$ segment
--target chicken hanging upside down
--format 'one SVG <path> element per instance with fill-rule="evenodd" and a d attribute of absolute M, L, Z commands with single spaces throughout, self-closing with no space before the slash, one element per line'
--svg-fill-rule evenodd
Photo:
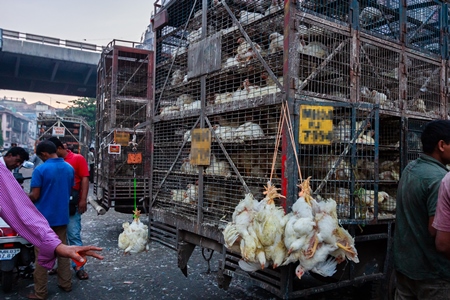
<path fill-rule="evenodd" d="M 299 264 L 296 269 L 296 276 L 300 279 L 304 273 L 310 271 L 325 277 L 331 276 L 335 273 L 337 264 L 343 262 L 346 258 L 356 263 L 359 262 L 353 238 L 346 230 L 339 225 L 336 210 L 336 202 L 331 199 L 318 202 L 311 196 L 310 178 L 309 178 L 299 185 L 300 189 L 299 197 L 294 204 L 285 228 L 285 242 L 289 255 L 283 264 L 283 266 L 298 260 Z"/>
<path fill-rule="evenodd" d="M 299 185 L 300 189 L 299 197 L 292 207 L 292 212 L 285 214 L 283 209 L 275 205 L 274 199 L 283 197 L 278 193 L 278 189 L 269 182 L 264 193 L 266 197 L 259 202 L 253 199 L 253 195 L 249 194 L 236 206 L 232 219 L 223 232 L 226 247 L 231 249 L 239 243 L 239 248 L 242 258 L 239 262 L 239 266 L 245 271 L 251 272 L 263 269 L 270 265 L 274 268 L 279 266 L 297 262 L 296 275 L 299 279 L 306 272 L 310 271 L 325 277 L 333 275 L 336 271 L 336 265 L 348 259 L 358 264 L 359 261 L 353 238 L 345 229 L 340 226 L 337 217 L 335 200 L 317 201 L 312 196 L 309 178 Z"/>
<path fill-rule="evenodd" d="M 118 240 L 118 247 L 124 250 L 124 254 L 133 253 L 131 254 L 138 253 L 144 251 L 148 251 L 148 226 L 140 222 L 140 210 L 136 210 L 132 212 L 135 214 L 134 220 L 130 223 L 126 222 L 122 224 L 124 231 L 119 235 Z"/>

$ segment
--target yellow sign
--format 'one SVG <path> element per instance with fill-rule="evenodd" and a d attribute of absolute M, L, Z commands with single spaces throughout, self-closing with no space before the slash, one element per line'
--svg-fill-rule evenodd
<path fill-rule="evenodd" d="M 190 163 L 193 165 L 210 165 L 211 147 L 211 132 L 208 128 L 204 129 L 200 128 L 201 129 L 193 129 L 191 133 L 191 140 L 192 138 L 191 147 L 191 156 Z"/>
<path fill-rule="evenodd" d="M 332 140 L 333 120 L 333 106 L 327 106 L 301 105 L 300 110 L 299 141 L 301 144 L 324 145 L 330 145 Z"/>
<path fill-rule="evenodd" d="M 122 146 L 128 146 L 130 139 L 130 134 L 126 132 L 121 132 L 115 131 L 114 134 L 114 140 L 116 144 L 120 144 Z"/>

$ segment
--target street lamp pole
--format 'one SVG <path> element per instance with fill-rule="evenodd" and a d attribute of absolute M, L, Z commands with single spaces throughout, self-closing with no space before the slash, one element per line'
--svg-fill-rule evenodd
<path fill-rule="evenodd" d="M 62 102 L 60 101 L 56 101 L 56 103 L 61 104 L 67 105 L 67 106 L 71 108 L 72 115 L 74 115 L 73 110 L 73 105 L 71 106 L 67 103 Z"/>

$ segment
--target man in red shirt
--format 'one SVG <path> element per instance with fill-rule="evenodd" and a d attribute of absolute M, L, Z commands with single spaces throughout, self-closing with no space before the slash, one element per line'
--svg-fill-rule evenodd
<path fill-rule="evenodd" d="M 75 184 L 72 190 L 72 200 L 75 204 L 70 209 L 70 214 L 69 223 L 67 227 L 67 236 L 69 245 L 73 245 L 82 246 L 83 244 L 81 238 L 81 216 L 87 209 L 87 198 L 89 187 L 89 173 L 87 161 L 82 155 L 76 154 L 69 150 L 64 148 L 63 144 L 57 137 L 50 137 L 48 140 L 54 143 L 57 148 L 57 155 L 62 158 L 74 168 L 75 172 Z M 72 267 L 75 269 L 76 275 L 80 280 L 85 280 L 89 278 L 87 273 L 84 269 L 84 267 L 77 269 L 75 263 L 72 263 Z"/>

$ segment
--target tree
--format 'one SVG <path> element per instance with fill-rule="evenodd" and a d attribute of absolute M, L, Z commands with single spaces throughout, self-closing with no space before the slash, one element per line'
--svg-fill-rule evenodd
<path fill-rule="evenodd" d="M 95 133 L 96 110 L 96 98 L 89 98 L 85 97 L 70 101 L 73 103 L 73 107 L 67 107 L 64 111 L 66 115 L 71 115 L 83 117 L 92 129 L 91 133 Z"/>

